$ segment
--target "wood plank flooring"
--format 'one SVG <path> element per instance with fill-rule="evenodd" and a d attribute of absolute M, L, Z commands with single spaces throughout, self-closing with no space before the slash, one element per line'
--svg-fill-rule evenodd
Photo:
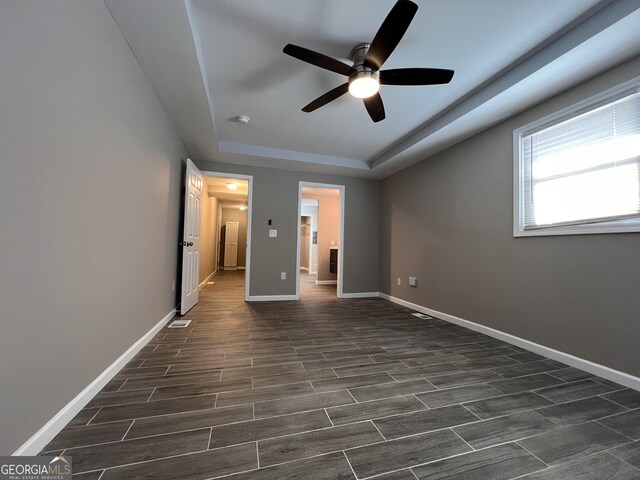
<path fill-rule="evenodd" d="M 164 328 L 69 424 L 41 453 L 72 455 L 75 478 L 102 480 L 168 479 L 345 480 L 374 478 L 380 480 L 451 479 L 481 480 L 538 479 L 640 479 L 640 393 L 442 320 L 416 318 L 411 310 L 380 299 L 338 300 L 333 286 L 315 286 L 313 277 L 302 273 L 302 302 L 245 303 L 243 272 L 221 272 L 201 291 L 199 304 L 184 317 L 193 322 L 185 329 Z"/>

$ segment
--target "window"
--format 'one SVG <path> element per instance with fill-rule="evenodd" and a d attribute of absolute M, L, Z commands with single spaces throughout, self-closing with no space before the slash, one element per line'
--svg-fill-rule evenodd
<path fill-rule="evenodd" d="M 625 232 L 640 231 L 640 78 L 616 88 L 514 131 L 514 236 Z"/>

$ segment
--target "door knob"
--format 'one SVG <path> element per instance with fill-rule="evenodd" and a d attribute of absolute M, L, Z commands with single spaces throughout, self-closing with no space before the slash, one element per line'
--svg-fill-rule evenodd
<path fill-rule="evenodd" d="M 194 245 L 194 243 L 192 242 L 187 242 L 187 246 L 189 247 Z"/>

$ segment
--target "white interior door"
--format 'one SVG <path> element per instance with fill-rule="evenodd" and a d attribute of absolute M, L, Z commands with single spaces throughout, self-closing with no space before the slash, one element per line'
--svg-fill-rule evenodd
<path fill-rule="evenodd" d="M 238 238 L 239 222 L 226 222 L 225 249 L 224 268 L 230 270 L 234 270 L 237 268 L 238 246 Z"/>
<path fill-rule="evenodd" d="M 181 315 L 187 313 L 198 301 L 199 260 L 200 246 L 200 219 L 203 178 L 201 173 L 189 158 L 187 164 L 185 198 L 185 204 L 184 225 L 182 247 L 182 262 Z"/>

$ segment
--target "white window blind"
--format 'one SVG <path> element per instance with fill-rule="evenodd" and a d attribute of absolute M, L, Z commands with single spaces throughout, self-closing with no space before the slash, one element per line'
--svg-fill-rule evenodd
<path fill-rule="evenodd" d="M 520 137 L 520 164 L 521 226 L 524 230 L 566 225 L 575 225 L 626 219 L 640 216 L 640 94 L 637 88 L 582 111 L 549 126 L 549 124 L 533 131 L 524 132 Z"/>

